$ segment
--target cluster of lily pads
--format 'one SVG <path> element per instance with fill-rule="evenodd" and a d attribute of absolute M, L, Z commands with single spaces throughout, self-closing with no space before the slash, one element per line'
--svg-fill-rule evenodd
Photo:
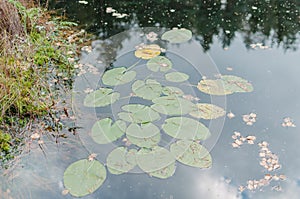
<path fill-rule="evenodd" d="M 188 80 L 190 75 L 180 72 L 170 72 L 173 65 L 172 61 L 165 56 L 161 55 L 162 50 L 160 46 L 154 43 L 139 45 L 134 53 L 136 57 L 147 60 L 145 71 L 148 70 L 153 73 L 164 73 L 164 84 L 153 78 L 137 79 L 137 72 L 131 67 L 116 67 L 105 72 L 101 79 L 104 86 L 88 94 L 83 101 L 84 106 L 93 108 L 111 106 L 123 97 L 121 93 L 115 90 L 116 86 L 128 84 L 131 88 L 133 96 L 146 101 L 148 105 L 137 103 L 125 104 L 121 107 L 122 111 L 117 114 L 114 119 L 110 118 L 102 118 L 94 124 L 91 130 L 91 137 L 98 144 L 107 144 L 113 142 L 117 145 L 122 138 L 128 140 L 132 145 L 120 145 L 110 152 L 106 159 L 106 166 L 109 172 L 116 175 L 127 173 L 137 166 L 143 171 L 151 176 L 163 179 L 170 177 L 175 173 L 176 161 L 189 166 L 200 168 L 209 168 L 212 164 L 212 158 L 208 151 L 200 142 L 208 138 L 211 134 L 209 130 L 199 119 L 216 119 L 226 114 L 222 107 L 207 103 L 195 103 L 185 97 L 184 91 L 177 87 L 171 86 L 167 82 L 180 84 Z M 92 193 L 102 185 L 106 178 L 106 171 L 105 166 L 98 161 L 84 159 L 73 163 L 66 170 L 64 174 L 64 185 L 71 195 L 79 197 Z M 217 95 L 224 95 L 236 92 L 249 92 L 253 90 L 252 85 L 247 81 L 239 77 L 224 75 L 217 79 L 207 80 L 201 80 L 198 85 L 198 89 L 206 94 Z M 181 43 L 189 41 L 192 37 L 192 31 L 183 29 L 173 29 L 164 33 L 160 38 L 171 43 Z M 160 146 L 163 132 L 174 139 L 168 148 Z M 162 119 L 163 114 L 166 118 L 160 128 L 155 123 Z M 152 38 L 154 34 L 150 33 Z"/>

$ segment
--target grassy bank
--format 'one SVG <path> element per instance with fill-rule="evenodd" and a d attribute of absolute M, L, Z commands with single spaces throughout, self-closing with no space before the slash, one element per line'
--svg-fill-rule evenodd
<path fill-rule="evenodd" d="M 57 119 L 57 105 L 58 101 L 64 101 L 61 91 L 65 91 L 71 89 L 72 79 L 75 73 L 73 65 L 76 60 L 76 43 L 72 35 L 77 35 L 73 28 L 76 24 L 64 21 L 59 18 L 54 18 L 44 9 L 36 5 L 35 2 L 27 0 L 2 0 L 0 3 L 0 158 L 2 162 L 12 159 L 14 153 L 20 151 L 20 146 L 24 143 L 33 124 L 42 121 L 45 123 L 52 124 L 52 127 L 44 125 L 45 129 L 52 130 L 57 128 L 59 119 Z M 53 120 L 47 122 L 44 120 Z"/>

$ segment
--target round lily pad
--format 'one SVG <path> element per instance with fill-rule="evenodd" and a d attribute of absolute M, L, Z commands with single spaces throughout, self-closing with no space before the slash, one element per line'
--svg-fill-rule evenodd
<path fill-rule="evenodd" d="M 233 92 L 251 92 L 253 91 L 253 87 L 251 83 L 250 83 L 246 80 L 240 77 L 231 75 L 222 75 L 220 79 L 224 81 L 224 83 L 226 90 L 229 90 Z"/>
<path fill-rule="evenodd" d="M 121 68 L 116 68 L 106 71 L 102 77 L 102 82 L 106 85 L 113 86 L 125 84 L 133 80 L 136 76 L 136 72 L 134 71 L 126 71 L 128 70 L 124 67 L 119 67 Z"/>
<path fill-rule="evenodd" d="M 192 140 L 203 140 L 207 139 L 210 135 L 210 132 L 208 128 L 203 124 L 196 120 L 190 118 L 184 117 L 173 117 L 165 120 L 164 124 L 162 126 L 163 131 L 172 137 L 179 139 Z"/>
<path fill-rule="evenodd" d="M 137 96 L 147 100 L 151 100 L 156 98 L 160 96 L 162 92 L 162 87 L 160 83 L 155 80 L 149 79 L 148 78 L 145 82 L 140 80 L 135 81 L 132 86 L 132 90 L 136 95 Z"/>
<path fill-rule="evenodd" d="M 160 178 L 165 178 L 169 177 L 173 175 L 175 171 L 175 159 L 171 152 L 166 149 L 162 147 L 158 146 L 155 147 L 151 149 L 147 149 L 143 148 L 138 151 L 136 156 L 138 165 L 142 170 L 150 175 Z"/>
<path fill-rule="evenodd" d="M 105 144 L 110 143 L 120 138 L 125 132 L 126 128 L 126 124 L 124 121 L 118 120 L 113 124 L 112 125 L 112 120 L 109 118 L 104 118 L 94 124 L 92 128 L 91 136 L 96 143 L 101 144 Z"/>
<path fill-rule="evenodd" d="M 126 135 L 128 139 L 131 143 L 136 145 L 140 147 L 151 148 L 155 146 L 159 143 L 161 137 L 160 135 L 160 131 L 158 127 L 151 123 L 146 124 L 142 124 L 140 125 L 132 123 L 132 124 L 129 125 L 126 131 Z"/>
<path fill-rule="evenodd" d="M 110 172 L 111 173 L 117 175 L 124 173 L 126 173 L 132 169 L 136 166 L 136 158 L 135 158 L 137 151 L 136 149 L 130 149 L 128 152 L 127 148 L 123 147 L 118 147 L 109 153 L 107 157 L 107 167 Z"/>
<path fill-rule="evenodd" d="M 187 74 L 179 72 L 170 72 L 172 73 L 168 73 L 165 75 L 165 79 L 168 81 L 173 82 L 183 82 L 189 79 L 189 76 Z"/>
<path fill-rule="evenodd" d="M 207 94 L 214 95 L 224 95 L 231 94 L 234 92 L 230 90 L 227 90 L 225 86 L 224 81 L 220 80 L 221 79 L 213 80 L 207 79 L 205 80 L 201 80 L 198 84 L 197 88 L 201 91 Z"/>
<path fill-rule="evenodd" d="M 189 113 L 190 115 L 196 118 L 211 119 L 215 119 L 224 116 L 226 112 L 225 111 L 224 109 L 218 106 L 212 104 L 202 103 L 195 104 L 197 105 L 198 110 L 194 111 Z"/>
<path fill-rule="evenodd" d="M 151 59 L 147 62 L 147 68 L 152 71 L 155 72 L 162 71 L 160 72 L 165 72 L 171 69 L 172 67 L 172 62 L 167 58 L 163 56 L 158 56 L 156 57 L 155 57 Z"/>
<path fill-rule="evenodd" d="M 113 92 L 113 90 L 109 88 L 100 88 L 100 89 L 93 92 L 87 95 L 84 100 L 84 106 L 89 107 L 104 107 L 108 105 L 112 104 L 118 100 L 119 100 L 120 96 L 120 93 L 116 92 Z"/>
<path fill-rule="evenodd" d="M 179 29 L 175 28 L 171 30 L 166 32 L 162 35 L 162 39 L 165 40 L 169 41 L 171 43 L 182 43 L 187 41 L 191 39 L 192 37 L 192 32 L 189 30 L 183 28 Z"/>
<path fill-rule="evenodd" d="M 198 143 L 193 141 L 183 140 L 178 140 L 178 141 L 172 144 L 171 143 L 170 149 L 171 153 L 175 156 L 178 161 L 186 165 L 194 167 L 203 168 L 207 168 L 211 167 L 212 163 L 212 159 L 210 154 L 205 147 Z"/>
<path fill-rule="evenodd" d="M 197 108 L 194 103 L 191 102 L 185 99 L 176 96 L 170 95 L 172 96 L 165 96 L 157 98 L 151 101 L 154 103 L 151 107 L 154 110 L 158 112 L 163 114 L 172 116 L 181 115 L 187 114 L 193 111 Z"/>
<path fill-rule="evenodd" d="M 96 190 L 102 185 L 106 178 L 106 170 L 104 166 L 99 162 L 95 160 L 89 161 L 85 159 L 84 160 L 80 160 L 73 163 L 65 170 L 63 180 L 64 178 L 64 182 L 65 188 L 70 191 L 68 192 L 72 195 L 76 197 L 82 197 L 92 193 Z"/>
<path fill-rule="evenodd" d="M 146 123 L 155 121 L 160 119 L 160 115 L 149 107 L 141 104 L 128 104 L 130 105 L 125 105 L 121 108 L 125 111 L 128 111 L 126 112 L 122 112 L 118 113 L 118 117 L 123 120 L 128 122 L 137 123 Z"/>
<path fill-rule="evenodd" d="M 150 44 L 152 45 L 144 45 L 139 47 L 135 52 L 135 56 L 139 58 L 146 59 L 150 59 L 159 55 L 160 55 L 161 51 L 161 50 L 160 46 L 159 46 L 155 44 Z"/>
<path fill-rule="evenodd" d="M 184 95 L 184 93 L 180 88 L 169 86 L 167 86 L 163 88 L 162 93 L 165 95 L 175 95 L 180 96 Z"/>

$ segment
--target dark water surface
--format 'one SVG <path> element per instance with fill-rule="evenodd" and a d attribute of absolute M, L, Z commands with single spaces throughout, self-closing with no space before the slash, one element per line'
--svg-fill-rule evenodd
<path fill-rule="evenodd" d="M 299 128 L 300 122 L 300 39 L 299 1 L 270 0 L 266 1 L 197 1 L 171 1 L 167 0 L 155 1 L 113 1 L 89 0 L 86 5 L 73 1 L 64 1 L 50 1 L 51 9 L 58 9 L 69 18 L 77 22 L 88 31 L 93 33 L 100 39 L 108 39 L 107 42 L 94 42 L 96 47 L 104 47 L 83 56 L 81 62 L 94 64 L 101 73 L 108 65 L 135 64 L 135 58 L 126 54 L 134 51 L 134 46 L 140 42 L 140 27 L 155 27 L 160 30 L 176 27 L 183 27 L 191 30 L 194 36 L 192 41 L 184 46 L 184 52 L 175 54 L 176 50 L 180 51 L 179 47 L 173 45 L 164 47 L 171 50 L 165 54 L 181 66 L 190 64 L 200 66 L 200 74 L 194 71 L 193 67 L 178 68 L 191 75 L 191 83 L 195 84 L 205 75 L 228 74 L 240 76 L 250 81 L 254 87 L 254 92 L 233 94 L 222 98 L 200 94 L 201 102 L 214 102 L 237 116 L 231 119 L 226 117 L 205 123 L 211 127 L 216 134 L 204 144 L 210 149 L 213 161 L 212 169 L 200 169 L 189 167 L 178 163 L 175 175 L 165 181 L 138 172 L 122 175 L 108 175 L 103 185 L 94 193 L 83 198 L 113 199 L 117 198 L 128 199 L 154 199 L 158 198 L 169 199 L 187 199 L 248 198 L 261 199 L 265 198 L 294 199 L 300 198 L 300 153 L 298 148 L 300 140 Z M 84 127 L 80 132 L 80 139 L 66 139 L 59 147 L 50 141 L 46 142 L 45 155 L 37 148 L 21 160 L 20 164 L 14 172 L 13 180 L 5 178 L 3 187 L 9 187 L 12 198 L 73 198 L 69 195 L 62 197 L 63 183 L 63 173 L 67 166 L 73 162 L 86 157 L 92 152 L 98 153 L 98 160 L 104 164 L 107 153 L 115 146 L 99 147 L 93 143 L 87 134 L 97 118 L 110 116 L 110 110 L 92 110 L 74 103 L 77 114 L 77 123 Z M 262 141 L 268 141 L 270 150 L 278 156 L 281 168 L 270 173 L 259 165 L 259 148 L 257 144 Z M 246 190 L 240 194 L 238 187 L 246 184 L 248 180 L 258 180 L 269 174 L 286 174 L 287 180 L 271 181 L 270 185 L 252 191 Z M 84 94 L 83 89 L 98 87 L 100 77 L 89 72 L 75 79 L 74 91 Z M 239 131 L 243 136 L 252 135 L 257 137 L 254 145 L 245 144 L 236 149 L 231 146 L 233 131 Z M 252 112 L 257 114 L 257 122 L 250 126 L 243 123 L 242 116 Z M 111 7 L 130 16 L 117 18 L 106 12 L 106 7 Z M 295 122 L 296 127 L 282 127 L 284 117 L 291 117 Z M 139 63 L 140 67 L 146 63 Z M 118 88 L 125 91 L 125 87 Z M 189 92 L 198 92 L 193 89 Z"/>

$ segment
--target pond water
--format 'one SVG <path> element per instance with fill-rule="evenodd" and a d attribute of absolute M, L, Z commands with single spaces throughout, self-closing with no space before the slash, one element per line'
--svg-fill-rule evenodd
<path fill-rule="evenodd" d="M 152 105 L 151 101 L 130 95 L 132 80 L 129 84 L 108 86 L 121 95 L 121 99 L 108 107 L 92 108 L 83 105 L 88 92 L 104 86 L 101 77 L 103 73 L 121 66 L 131 67 L 137 74 L 136 79 L 144 80 L 150 77 L 165 86 L 176 86 L 183 90 L 185 94 L 200 98 L 191 102 L 196 103 L 212 103 L 235 115 L 223 116 L 213 120 L 199 119 L 211 131 L 211 137 L 201 142 L 210 153 L 212 160 L 211 167 L 202 169 L 189 166 L 176 162 L 176 172 L 166 180 L 148 176 L 141 169 L 135 168 L 126 174 L 114 175 L 107 171 L 106 179 L 98 190 L 82 198 L 137 198 L 191 199 L 206 198 L 256 198 L 300 198 L 300 157 L 298 152 L 300 111 L 300 60 L 299 56 L 300 32 L 299 1 L 229 1 L 175 1 L 90 1 L 50 1 L 50 7 L 61 11 L 88 31 L 97 35 L 99 40 L 92 42 L 93 49 L 83 52 L 80 62 L 84 65 L 74 83 L 72 104 L 76 117 L 76 126 L 80 126 L 77 137 L 70 137 L 61 141 L 59 145 L 50 140 L 45 142 L 43 152 L 34 142 L 30 153 L 21 158 L 12 173 L 1 179 L 2 189 L 1 198 L 73 198 L 70 194 L 62 195 L 64 188 L 63 176 L 67 167 L 74 162 L 86 158 L 92 153 L 97 153 L 96 160 L 104 164 L 109 153 L 118 146 L 129 144 L 119 139 L 111 144 L 99 145 L 91 137 L 92 127 L 96 121 L 108 117 L 116 119 L 123 105 L 137 103 Z M 148 60 L 141 60 L 135 56 L 136 46 L 142 43 L 150 44 L 145 35 L 152 31 L 158 34 L 158 38 L 173 27 L 190 29 L 194 37 L 188 41 L 177 45 L 160 40 L 152 42 L 167 50 L 161 54 L 173 62 L 173 66 L 169 72 L 177 71 L 189 74 L 189 80 L 178 83 L 166 82 L 163 74 L 146 69 Z M 251 92 L 244 92 L 227 95 L 209 95 L 199 91 L 196 86 L 200 80 L 220 78 L 220 74 L 238 76 L 249 81 L 255 89 Z M 279 159 L 280 168 L 270 172 L 261 165 L 263 157 L 270 155 L 274 160 Z M 254 145 L 246 139 L 241 146 L 236 148 L 232 146 L 234 132 L 240 132 L 242 137 L 255 136 Z M 168 149 L 174 141 L 172 137 L 164 135 L 160 140 L 159 145 Z M 268 185 L 260 186 L 252 184 L 249 180 L 267 179 L 269 174 L 273 176 Z M 243 116 L 252 113 L 256 113 L 253 124 L 243 121 Z M 160 127 L 169 116 L 160 113 L 161 119 L 152 122 Z M 262 150 L 271 152 L 263 153 L 259 144 L 264 141 L 270 144 Z M 286 118 L 291 118 L 295 125 L 294 127 Z M 245 186 L 245 190 L 241 192 L 239 186 Z M 117 10 L 111 13 L 107 7 Z M 123 16 L 112 13 L 129 14 Z"/>

